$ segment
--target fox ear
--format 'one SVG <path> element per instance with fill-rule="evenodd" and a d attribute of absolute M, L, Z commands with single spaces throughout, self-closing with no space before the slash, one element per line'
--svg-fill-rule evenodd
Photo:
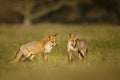
<path fill-rule="evenodd" d="M 73 36 L 71 32 L 69 35 L 69 37 L 72 37 Z"/>
<path fill-rule="evenodd" d="M 74 36 L 76 39 L 78 36 L 77 32 Z"/>
<path fill-rule="evenodd" d="M 49 39 L 52 39 L 52 36 L 48 36 Z"/>
<path fill-rule="evenodd" d="M 57 33 L 53 36 L 56 38 L 57 34 Z"/>

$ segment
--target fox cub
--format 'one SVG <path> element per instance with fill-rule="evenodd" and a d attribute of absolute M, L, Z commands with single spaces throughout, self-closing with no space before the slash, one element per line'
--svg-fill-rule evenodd
<path fill-rule="evenodd" d="M 25 44 L 22 45 L 17 52 L 14 58 L 10 63 L 15 63 L 19 61 L 24 61 L 27 57 L 30 61 L 35 62 L 34 58 L 36 54 L 41 54 L 43 56 L 44 60 L 47 60 L 48 53 L 51 51 L 54 46 L 56 46 L 56 35 L 58 34 L 53 35 L 55 36 L 49 36 L 49 38 L 45 40 L 39 41 L 35 41 L 29 42 Z"/>
<path fill-rule="evenodd" d="M 80 61 L 82 58 L 86 59 L 87 51 L 88 53 L 88 48 L 86 42 L 77 38 L 77 34 L 73 35 L 74 34 L 69 34 L 69 38 L 67 44 L 68 58 L 68 59 L 71 63 L 72 59 L 72 55 L 73 53 L 77 53 L 77 55 Z"/>

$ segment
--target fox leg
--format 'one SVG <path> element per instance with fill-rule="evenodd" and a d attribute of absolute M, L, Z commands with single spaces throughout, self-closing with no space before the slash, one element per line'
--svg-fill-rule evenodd
<path fill-rule="evenodd" d="M 47 61 L 48 55 L 49 54 L 43 53 L 42 54 L 43 60 L 46 61 Z"/>
<path fill-rule="evenodd" d="M 45 54 L 44 58 L 45 62 L 46 60 L 47 62 L 48 54 Z"/>
<path fill-rule="evenodd" d="M 29 58 L 29 59 L 31 62 L 35 62 L 34 58 L 35 56 L 36 55 L 31 55 Z"/>
<path fill-rule="evenodd" d="M 47 60 L 47 54 L 45 53 L 40 54 L 42 55 L 42 60 L 45 61 Z"/>
<path fill-rule="evenodd" d="M 78 53 L 78 57 L 81 62 L 82 58 L 81 53 Z"/>
<path fill-rule="evenodd" d="M 69 51 L 68 54 L 68 59 L 71 63 L 72 59 L 72 52 Z"/>
<path fill-rule="evenodd" d="M 82 56 L 83 54 L 84 59 L 86 59 L 86 50 L 82 49 L 84 50 L 81 50 Z"/>
<path fill-rule="evenodd" d="M 28 57 L 31 62 L 35 62 L 33 58 L 34 58 L 35 55 L 33 55 L 33 52 L 29 52 L 27 56 L 26 57 L 27 59 Z"/>
<path fill-rule="evenodd" d="M 26 58 L 23 54 L 20 60 L 22 62 L 24 62 Z"/>

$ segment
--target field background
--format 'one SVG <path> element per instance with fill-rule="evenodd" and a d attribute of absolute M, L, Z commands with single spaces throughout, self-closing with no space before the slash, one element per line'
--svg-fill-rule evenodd
<path fill-rule="evenodd" d="M 57 24 L 43 23 L 45 24 L 41 24 L 27 27 L 21 27 L 21 25 L 0 25 L 0 80 L 22 80 L 20 79 L 27 80 L 54 80 L 52 79 L 61 80 L 74 80 L 87 79 L 108 80 L 119 80 L 120 68 L 120 26 L 111 25 L 107 24 L 90 24 L 92 25 L 86 24 L 79 25 L 77 24 Z M 10 60 L 14 57 L 15 53 L 19 48 L 21 45 L 27 42 L 38 40 L 40 40 L 48 38 L 48 35 L 53 35 L 56 33 L 58 34 L 57 41 L 57 45 L 48 56 L 48 61 L 46 62 L 42 61 L 41 56 L 36 56 L 36 61 L 37 59 L 38 63 L 31 63 L 30 61 L 26 60 L 24 63 L 8 64 Z M 88 44 L 88 48 L 89 48 L 87 60 L 79 62 L 75 56 L 73 58 L 73 63 L 69 65 L 67 58 L 67 51 L 66 46 L 69 33 L 77 33 L 79 38 L 86 41 Z"/>

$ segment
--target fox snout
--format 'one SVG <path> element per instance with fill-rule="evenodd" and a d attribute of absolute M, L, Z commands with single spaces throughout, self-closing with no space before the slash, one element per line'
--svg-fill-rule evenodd
<path fill-rule="evenodd" d="M 74 43 L 70 45 L 73 46 L 75 49 L 77 44 L 75 43 Z"/>
<path fill-rule="evenodd" d="M 53 47 L 55 47 L 57 45 L 56 42 L 52 42 L 49 44 Z"/>
<path fill-rule="evenodd" d="M 58 44 L 55 43 L 51 45 L 53 46 L 54 47 Z"/>
<path fill-rule="evenodd" d="M 68 44 L 72 46 L 74 49 L 77 45 L 78 44 L 74 41 L 75 42 L 72 41 L 68 41 Z"/>

